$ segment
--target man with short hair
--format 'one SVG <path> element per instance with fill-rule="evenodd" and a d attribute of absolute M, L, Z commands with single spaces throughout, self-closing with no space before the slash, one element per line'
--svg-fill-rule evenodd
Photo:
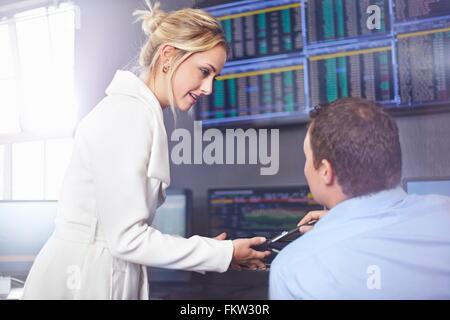
<path fill-rule="evenodd" d="M 450 299 L 450 198 L 436 195 L 424 196 L 408 195 L 400 188 L 401 172 L 401 153 L 398 128 L 394 120 L 379 105 L 360 98 L 343 98 L 327 106 L 320 106 L 313 111 L 304 142 L 305 164 L 304 173 L 316 201 L 327 207 L 329 211 L 309 213 L 299 224 L 304 223 L 313 219 L 320 219 L 311 230 L 281 251 L 270 267 L 270 299 Z"/>

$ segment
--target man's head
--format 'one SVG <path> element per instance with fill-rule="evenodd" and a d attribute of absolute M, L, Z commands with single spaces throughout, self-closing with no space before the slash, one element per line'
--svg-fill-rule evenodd
<path fill-rule="evenodd" d="M 398 128 L 394 120 L 385 111 L 382 107 L 372 102 L 358 98 L 342 98 L 326 106 L 319 106 L 312 112 L 307 134 L 304 143 L 304 150 L 306 158 L 304 172 L 312 192 L 316 200 L 330 208 L 346 199 L 366 195 L 395 187 L 400 183 L 401 175 L 401 153 Z"/>

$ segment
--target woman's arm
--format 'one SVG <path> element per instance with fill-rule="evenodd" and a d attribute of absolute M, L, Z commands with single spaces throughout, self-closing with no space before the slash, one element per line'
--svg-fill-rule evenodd
<path fill-rule="evenodd" d="M 149 210 L 146 199 L 149 185 L 147 174 L 147 166 L 152 145 L 152 132 L 154 125 L 152 110 L 137 100 L 120 97 L 110 97 L 92 113 L 87 121 L 80 126 L 78 134 L 86 144 L 94 183 L 95 197 L 99 226 L 107 241 L 111 253 L 115 256 L 128 261 L 151 266 L 198 271 L 215 271 L 222 272 L 228 269 L 233 253 L 233 245 L 231 241 L 221 241 L 198 236 L 194 236 L 188 239 L 163 234 L 147 224 Z"/>

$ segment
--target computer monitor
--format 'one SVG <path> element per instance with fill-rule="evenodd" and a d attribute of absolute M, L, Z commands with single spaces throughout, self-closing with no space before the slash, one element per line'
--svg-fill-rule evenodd
<path fill-rule="evenodd" d="M 57 201 L 0 201 L 0 275 L 18 277 L 26 277 L 36 256 L 51 235 L 54 229 L 54 221 L 56 217 L 57 209 Z"/>
<path fill-rule="evenodd" d="M 238 238 L 245 238 L 257 236 L 263 236 L 269 238 L 273 237 L 283 231 L 295 228 L 298 222 L 310 211 L 324 209 L 313 198 L 308 186 L 288 186 L 284 187 L 265 187 L 249 188 L 215 189 L 209 190 L 208 195 L 208 206 L 211 236 L 214 236 L 224 231 L 227 231 L 229 237 L 233 239 Z M 280 250 L 291 241 L 300 235 L 297 234 L 278 245 L 278 249 Z M 272 254 L 269 261 L 275 257 Z"/>
<path fill-rule="evenodd" d="M 157 209 L 152 225 L 155 228 L 164 233 L 184 237 L 189 237 L 191 232 L 191 226 L 190 226 L 192 210 L 192 195 L 190 191 L 185 189 L 168 189 L 166 192 L 167 196 L 163 205 Z M 191 278 L 191 272 L 179 270 L 174 270 L 150 267 L 152 268 L 148 268 L 150 282 L 188 282 Z"/>
<path fill-rule="evenodd" d="M 435 194 L 450 196 L 450 177 L 435 178 L 427 177 L 421 177 L 419 178 L 408 178 L 403 180 L 403 185 L 406 192 L 410 194 L 416 194 L 420 195 Z"/>

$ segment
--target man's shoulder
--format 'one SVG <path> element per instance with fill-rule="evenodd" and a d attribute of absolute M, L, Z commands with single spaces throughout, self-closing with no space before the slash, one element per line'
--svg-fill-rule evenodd
<path fill-rule="evenodd" d="M 301 269 L 306 267 L 309 263 L 318 258 L 317 256 L 319 252 L 317 251 L 314 240 L 316 236 L 312 230 L 310 232 L 292 242 L 281 250 L 277 256 L 272 263 L 271 269 L 276 270 L 281 273 L 291 273 L 295 271 L 300 271 Z"/>
<path fill-rule="evenodd" d="M 285 299 L 286 293 L 278 292 L 282 290 L 289 292 L 288 298 L 297 299 L 338 298 L 338 292 L 335 274 L 327 256 L 329 253 L 333 256 L 339 251 L 339 247 L 327 248 L 321 246 L 317 247 L 308 242 L 310 238 L 313 242 L 316 236 L 317 235 L 297 239 L 282 250 L 274 260 L 271 266 L 270 273 L 272 287 L 272 295 L 278 294 L 279 297 Z M 340 266 L 340 261 L 336 263 Z"/>
<path fill-rule="evenodd" d="M 450 197 L 442 195 L 433 194 L 429 195 L 414 195 L 408 195 L 405 202 L 405 208 L 410 212 L 417 212 L 417 214 L 427 215 L 433 213 L 434 217 L 438 218 L 441 213 L 442 219 L 450 219 L 450 215 L 447 214 L 450 212 Z"/>
<path fill-rule="evenodd" d="M 440 206 L 447 209 L 450 207 L 450 197 L 448 196 L 441 195 L 437 194 L 432 194 L 428 195 L 412 195 L 408 196 L 411 200 L 412 203 L 423 204 L 430 206 Z"/>

